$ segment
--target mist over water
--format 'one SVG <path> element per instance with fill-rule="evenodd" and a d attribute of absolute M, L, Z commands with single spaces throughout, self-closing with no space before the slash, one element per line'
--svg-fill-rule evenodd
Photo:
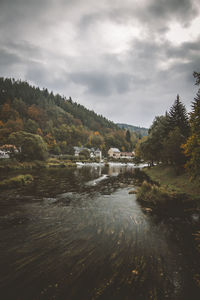
<path fill-rule="evenodd" d="M 136 196 L 128 193 L 133 188 L 130 176 L 136 176 L 135 168 L 113 165 L 108 168 L 95 166 L 81 167 L 74 169 L 58 169 L 33 172 L 34 180 L 33 184 L 22 189 L 5 191 L 0 194 L 0 231 L 1 245 L 0 278 L 0 290 L 2 299 L 101 299 L 134 299 L 138 300 L 153 299 L 199 299 L 200 294 L 195 283 L 199 278 L 198 270 L 199 258 L 198 246 L 195 242 L 195 234 L 199 229 L 199 211 L 186 212 L 184 216 L 173 217 L 165 219 L 150 212 L 136 201 Z"/>

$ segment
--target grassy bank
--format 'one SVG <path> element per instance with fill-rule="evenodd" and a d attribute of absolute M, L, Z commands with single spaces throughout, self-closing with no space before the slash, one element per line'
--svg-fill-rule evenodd
<path fill-rule="evenodd" d="M 0 171 L 13 170 L 28 170 L 46 168 L 58 168 L 71 167 L 75 167 L 76 165 L 76 163 L 69 160 L 63 160 L 52 158 L 51 158 L 46 161 L 40 161 L 36 160 L 32 161 L 28 161 L 20 162 L 15 159 L 4 159 L 0 160 Z"/>
<path fill-rule="evenodd" d="M 189 176 L 187 173 L 183 173 L 179 175 L 178 176 L 173 168 L 174 167 L 158 165 L 150 168 L 144 168 L 143 171 L 154 181 L 155 181 L 162 187 L 170 193 L 184 194 L 188 195 L 191 199 L 200 199 L 200 179 L 196 179 L 195 181 L 191 181 Z"/>
<path fill-rule="evenodd" d="M 46 167 L 49 168 L 59 168 L 72 167 L 76 167 L 76 163 L 70 160 L 63 159 L 51 158 L 46 162 Z"/>
<path fill-rule="evenodd" d="M 1 159 L 0 162 L 0 171 L 15 170 L 28 170 L 44 168 L 46 167 L 46 162 L 40 161 L 32 161 L 20 162 L 15 159 Z"/>
<path fill-rule="evenodd" d="M 191 182 L 189 176 L 185 173 L 177 175 L 175 171 L 172 167 L 159 165 L 154 167 L 142 169 L 148 177 L 149 175 L 149 179 L 144 181 L 141 185 L 137 190 L 137 199 L 141 204 L 145 208 L 146 208 L 160 216 L 168 217 L 173 216 L 184 216 L 185 212 L 189 210 L 190 211 L 194 209 L 200 209 L 200 188 L 199 181 Z"/>
<path fill-rule="evenodd" d="M 5 189 L 19 187 L 29 184 L 34 180 L 32 175 L 28 174 L 24 174 L 26 175 L 19 175 L 15 177 L 12 177 L 8 179 L 6 179 L 0 182 L 0 189 Z"/>

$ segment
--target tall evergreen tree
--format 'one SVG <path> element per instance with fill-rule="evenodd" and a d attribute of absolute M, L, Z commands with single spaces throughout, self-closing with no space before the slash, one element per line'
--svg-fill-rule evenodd
<path fill-rule="evenodd" d="M 186 137 L 189 135 L 189 126 L 188 117 L 185 106 L 184 105 L 180 100 L 180 98 L 178 94 L 177 97 L 173 105 L 170 109 L 168 116 L 168 118 L 169 130 L 173 130 L 177 127 L 178 127 L 182 135 Z"/>
<path fill-rule="evenodd" d="M 139 148 L 141 157 L 146 160 L 153 162 L 160 162 L 170 164 L 172 164 L 179 169 L 182 167 L 185 162 L 185 157 L 182 150 L 181 145 L 186 142 L 189 132 L 189 126 L 187 113 L 185 107 L 180 100 L 179 95 L 177 95 L 177 98 L 174 103 L 169 112 L 169 113 L 166 112 L 165 116 L 156 117 L 152 125 L 149 130 L 149 134 L 146 140 L 140 143 Z"/>
<path fill-rule="evenodd" d="M 190 121 L 192 133 L 196 133 L 200 135 L 200 89 L 199 89 L 195 98 L 194 97 L 194 101 L 192 103 L 192 111 L 190 115 Z"/>
<path fill-rule="evenodd" d="M 127 130 L 126 133 L 126 141 L 129 142 L 130 142 L 131 135 L 129 130 Z"/>
<path fill-rule="evenodd" d="M 186 163 L 186 167 L 191 174 L 193 178 L 200 175 L 200 89 L 199 89 L 197 94 L 192 103 L 192 111 L 190 115 L 190 119 L 191 133 L 185 145 L 183 145 L 184 152 L 185 154 L 188 158 L 188 162 Z M 200 84 L 200 73 L 195 72 L 194 75 L 195 78 L 199 79 L 199 81 L 196 81 L 196 84 Z"/>

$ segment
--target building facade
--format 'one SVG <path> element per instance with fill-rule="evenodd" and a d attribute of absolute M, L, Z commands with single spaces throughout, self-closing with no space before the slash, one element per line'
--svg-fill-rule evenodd
<path fill-rule="evenodd" d="M 131 152 L 122 152 L 117 148 L 110 148 L 108 151 L 108 155 L 110 158 L 121 159 L 131 159 L 133 158 L 135 153 L 133 152 L 135 151 Z"/>

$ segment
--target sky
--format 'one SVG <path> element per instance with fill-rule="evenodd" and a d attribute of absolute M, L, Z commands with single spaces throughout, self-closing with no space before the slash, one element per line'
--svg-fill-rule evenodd
<path fill-rule="evenodd" d="M 72 0 L 0 0 L 0 77 L 9 77 L 28 81 L 30 84 L 44 88 L 67 97 L 71 96 L 73 100 L 102 115 L 115 122 L 147 127 L 150 126 L 155 116 L 163 115 L 172 105 L 178 93 L 181 100 L 189 111 L 197 90 L 193 76 L 194 71 L 200 72 L 200 0 Z"/>

